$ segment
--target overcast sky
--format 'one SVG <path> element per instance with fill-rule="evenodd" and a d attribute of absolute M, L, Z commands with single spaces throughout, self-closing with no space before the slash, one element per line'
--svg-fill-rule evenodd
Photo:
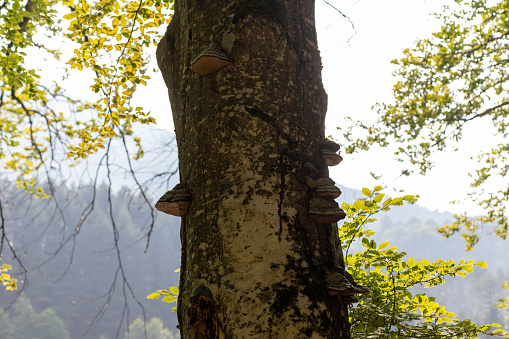
<path fill-rule="evenodd" d="M 392 98 L 391 88 L 395 83 L 392 73 L 395 67 L 389 62 L 401 56 L 403 49 L 410 47 L 417 38 L 427 36 L 440 28 L 440 22 L 435 19 L 433 13 L 442 11 L 443 0 L 388 0 L 328 1 L 349 17 L 354 26 L 331 7 L 321 0 L 317 0 L 316 17 L 319 43 L 323 64 L 323 81 L 329 100 L 326 124 L 327 134 L 342 140 L 336 128 L 341 125 L 344 117 L 350 116 L 362 119 L 373 119 L 377 116 L 371 109 L 376 102 L 389 102 Z M 344 156 L 344 161 L 338 166 L 331 168 L 331 176 L 336 182 L 352 188 L 372 187 L 379 184 L 387 184 L 390 188 L 405 189 L 406 194 L 420 194 L 420 204 L 431 209 L 447 210 L 455 212 L 460 211 L 465 207 L 448 204 L 453 200 L 465 197 L 469 184 L 468 169 L 472 170 L 476 163 L 470 160 L 470 156 L 481 152 L 480 143 L 474 141 L 471 133 L 466 133 L 466 137 L 458 152 L 449 152 L 433 155 L 436 162 L 435 168 L 425 176 L 414 175 L 409 178 L 397 178 L 402 168 L 389 149 L 375 148 L 367 152 Z M 173 131 L 166 90 L 161 78 L 156 75 L 147 88 L 143 89 L 137 97 L 143 99 L 139 101 L 155 114 L 159 127 Z M 371 177 L 370 172 L 383 175 L 381 181 L 376 181 Z M 478 211 L 475 205 L 466 205 L 469 210 Z M 395 191 L 387 190 L 387 194 L 396 195 Z"/>
<path fill-rule="evenodd" d="M 444 0 L 363 0 L 351 1 L 327 0 L 349 17 L 355 28 L 337 12 L 322 0 L 316 0 L 316 19 L 320 49 L 323 62 L 323 81 L 329 100 L 326 124 L 328 134 L 341 141 L 337 128 L 346 116 L 369 120 L 377 116 L 370 108 L 377 102 L 390 102 L 392 98 L 391 90 L 396 81 L 392 76 L 395 67 L 389 61 L 400 57 L 404 48 L 411 47 L 416 38 L 428 36 L 440 28 L 440 23 L 433 16 L 433 12 L 441 12 Z M 475 168 L 476 162 L 470 160 L 470 156 L 478 154 L 485 145 L 474 137 L 475 132 L 488 131 L 489 125 L 475 124 L 475 131 L 468 127 L 458 152 L 449 152 L 433 155 L 436 167 L 424 177 L 418 175 L 397 179 L 402 167 L 396 160 L 390 149 L 374 148 L 370 151 L 352 155 L 343 155 L 344 161 L 338 166 L 331 168 L 331 176 L 337 183 L 354 188 L 371 187 L 385 183 L 391 188 L 405 189 L 405 194 L 417 194 L 421 196 L 420 204 L 429 208 L 457 212 L 463 209 L 448 202 L 464 197 L 469 187 L 468 170 Z M 166 89 L 160 74 L 153 74 L 148 86 L 140 89 L 135 95 L 134 105 L 144 106 L 156 118 L 158 127 L 173 131 L 172 121 Z M 72 78 L 75 85 L 80 76 L 85 84 L 91 75 L 84 71 Z M 369 172 L 383 175 L 382 181 L 374 181 Z M 480 211 L 472 204 L 466 206 L 471 211 Z M 79 86 L 64 86 L 71 89 L 79 90 Z M 489 136 L 484 135 L 482 140 L 486 142 Z M 390 190 L 386 191 L 393 196 L 397 194 Z M 155 67 L 155 54 L 152 61 Z M 51 79 L 51 73 L 46 76 Z"/>
<path fill-rule="evenodd" d="M 442 12 L 444 0 L 388 0 L 328 1 L 349 16 L 355 27 L 355 33 L 348 22 L 344 20 L 323 1 L 317 0 L 317 25 L 320 48 L 324 66 L 323 80 L 329 99 L 329 107 L 326 121 L 328 134 L 340 139 L 336 126 L 341 125 L 345 116 L 350 116 L 360 119 L 374 119 L 377 115 L 370 108 L 377 102 L 390 102 L 392 98 L 392 87 L 396 82 L 392 74 L 395 66 L 389 62 L 402 56 L 402 50 L 412 46 L 415 40 L 429 36 L 440 28 L 440 23 L 432 13 Z M 471 203 L 465 206 L 451 205 L 451 201 L 465 197 L 471 179 L 468 174 L 478 163 L 469 159 L 487 148 L 490 124 L 483 121 L 467 128 L 464 139 L 458 146 L 458 152 L 451 151 L 433 155 L 436 165 L 434 169 L 425 176 L 414 175 L 408 178 L 398 178 L 402 168 L 390 150 L 378 148 L 357 154 L 344 156 L 345 160 L 331 171 L 334 180 L 344 185 L 355 188 L 374 187 L 377 183 L 369 173 L 383 174 L 382 181 L 391 187 L 405 189 L 405 193 L 420 195 L 419 203 L 431 209 L 447 210 L 457 212 L 466 209 L 477 212 L 479 208 Z M 484 132 L 483 136 L 480 143 L 479 132 Z M 386 190 L 390 194 L 395 194 L 392 190 Z"/>

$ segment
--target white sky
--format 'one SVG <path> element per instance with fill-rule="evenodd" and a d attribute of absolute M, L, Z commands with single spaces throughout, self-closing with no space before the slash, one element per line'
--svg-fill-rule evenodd
<path fill-rule="evenodd" d="M 355 26 L 356 33 L 347 44 L 348 36 L 354 33 L 349 23 L 340 19 L 340 15 L 323 2 L 317 0 L 317 25 L 319 44 L 324 66 L 323 75 L 323 82 L 329 98 L 329 106 L 326 123 L 327 133 L 341 140 L 341 136 L 335 128 L 342 124 L 344 116 L 351 116 L 358 119 L 374 119 L 376 113 L 370 109 L 377 102 L 390 102 L 392 98 L 392 86 L 396 83 L 392 73 L 395 66 L 390 61 L 401 57 L 403 49 L 411 47 L 417 38 L 423 38 L 440 29 L 440 23 L 434 18 L 433 13 L 442 11 L 444 0 L 389 0 L 327 1 L 333 4 L 351 19 Z M 448 204 L 452 201 L 465 197 L 469 187 L 470 179 L 467 172 L 477 163 L 470 160 L 470 156 L 480 153 L 483 145 L 474 136 L 474 132 L 488 131 L 489 124 L 483 125 L 476 124 L 475 131 L 468 129 L 457 153 L 452 151 L 433 155 L 432 159 L 436 160 L 436 167 L 425 176 L 416 175 L 397 179 L 402 169 L 390 150 L 378 147 L 366 152 L 344 156 L 345 160 L 338 166 L 331 168 L 331 176 L 335 181 L 352 188 L 372 187 L 381 183 L 374 180 L 369 173 L 383 174 L 382 181 L 390 187 L 405 189 L 406 194 L 420 194 L 419 203 L 427 208 L 459 212 L 468 207 L 470 212 L 479 212 L 478 207 L 472 204 L 461 206 Z M 395 192 L 388 189 L 387 193 L 394 196 Z"/>
<path fill-rule="evenodd" d="M 350 23 L 322 0 L 316 0 L 316 18 L 319 42 L 323 65 L 323 82 L 328 95 L 327 134 L 342 141 L 336 127 L 341 125 L 344 117 L 349 116 L 359 119 L 374 119 L 375 113 L 370 108 L 377 102 L 389 102 L 392 98 L 391 89 L 395 82 L 391 74 L 395 68 L 389 61 L 400 57 L 403 49 L 410 47 L 417 38 L 427 36 L 441 27 L 432 14 L 441 11 L 444 0 L 365 0 L 349 1 L 327 0 L 351 19 L 356 28 L 354 32 Z M 473 135 L 476 131 L 488 131 L 489 125 L 477 124 L 474 132 L 466 133 L 459 152 L 449 152 L 433 155 L 436 167 L 424 177 L 417 175 L 396 180 L 402 168 L 389 149 L 374 148 L 370 151 L 351 155 L 343 155 L 344 160 L 340 165 L 331 168 L 331 177 L 339 184 L 358 189 L 383 184 L 400 189 L 404 188 L 406 194 L 417 194 L 421 197 L 418 203 L 429 208 L 457 212 L 464 210 L 456 205 L 450 205 L 450 201 L 465 197 L 469 186 L 468 169 L 472 170 L 476 164 L 469 157 L 480 152 L 482 145 Z M 135 104 L 143 107 L 156 118 L 158 127 L 173 131 L 173 127 L 168 96 L 160 74 L 154 74 L 146 87 L 140 87 L 135 96 Z M 63 86 L 78 94 L 81 86 L 76 86 L 76 79 L 82 79 L 81 83 L 87 83 L 88 73 L 73 74 L 72 86 Z M 382 181 L 375 181 L 369 173 L 383 174 Z M 479 211 L 475 205 L 468 204 L 470 211 Z M 50 72 L 46 74 L 48 81 L 55 73 Z M 72 51 L 69 45 L 61 49 Z M 387 194 L 396 195 L 391 189 Z M 155 54 L 152 61 L 155 67 Z M 63 60 L 68 60 L 64 54 Z"/>
<path fill-rule="evenodd" d="M 392 87 L 395 81 L 392 75 L 394 68 L 390 61 L 401 56 L 402 50 L 411 46 L 418 37 L 424 37 L 439 29 L 440 24 L 432 14 L 442 10 L 443 0 L 389 0 L 327 1 L 349 16 L 355 27 L 355 32 L 350 23 L 323 1 L 316 0 L 316 19 L 319 42 L 323 65 L 323 81 L 329 99 L 327 119 L 327 134 L 340 139 L 340 135 L 336 129 L 342 122 L 344 117 L 349 116 L 361 119 L 374 118 L 375 114 L 370 108 L 377 102 L 392 100 Z M 469 184 L 468 169 L 472 169 L 471 155 L 480 150 L 474 143 L 467 143 L 459 152 L 449 152 L 435 155 L 436 167 L 424 177 L 417 175 L 396 180 L 402 168 L 391 151 L 386 149 L 375 148 L 367 152 L 344 156 L 344 160 L 340 165 L 331 168 L 331 176 L 336 182 L 352 188 L 372 187 L 383 183 L 373 179 L 369 173 L 383 174 L 382 181 L 390 187 L 405 189 L 405 194 L 417 194 L 421 197 L 418 203 L 431 209 L 448 210 L 456 213 L 464 209 L 448 203 L 466 196 Z M 150 104 L 160 127 L 173 130 L 165 86 L 159 76 L 155 76 L 152 84 L 142 92 L 147 94 L 141 96 L 146 107 L 148 94 L 155 99 Z M 478 211 L 476 205 L 467 205 L 468 208 Z M 396 192 L 388 189 L 387 193 L 396 196 Z"/>

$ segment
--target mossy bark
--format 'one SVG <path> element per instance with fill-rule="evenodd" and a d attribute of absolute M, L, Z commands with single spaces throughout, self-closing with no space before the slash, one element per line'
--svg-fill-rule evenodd
<path fill-rule="evenodd" d="M 303 169 L 303 163 L 312 162 L 327 176 L 327 168 L 320 159 L 318 144 L 323 137 L 327 98 L 321 82 L 321 63 L 317 45 L 314 17 L 314 1 L 308 0 L 201 0 L 176 0 L 173 20 L 158 48 L 157 59 L 169 92 L 179 152 L 180 178 L 192 194 L 192 202 L 181 224 L 182 261 L 178 316 L 182 338 L 350 338 L 346 307 L 338 297 L 329 298 L 325 286 L 324 273 L 342 260 L 336 224 L 318 224 L 306 216 L 310 195 Z M 220 43 L 233 60 L 233 64 L 207 76 L 201 76 L 191 71 L 191 61 L 213 42 Z"/>

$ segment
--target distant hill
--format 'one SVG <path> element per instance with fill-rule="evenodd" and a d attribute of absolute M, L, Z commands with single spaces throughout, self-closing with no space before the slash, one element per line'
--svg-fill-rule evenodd
<path fill-rule="evenodd" d="M 375 237 L 376 242 L 389 241 L 403 251 L 407 252 L 409 256 L 417 259 L 426 258 L 430 260 L 442 259 L 486 261 L 491 272 L 495 272 L 499 270 L 507 270 L 509 266 L 509 242 L 505 241 L 491 233 L 492 227 L 486 226 L 484 230 L 480 241 L 472 251 L 465 252 L 464 239 L 458 234 L 448 239 L 443 237 L 436 231 L 436 227 L 442 226 L 453 221 L 453 214 L 449 212 L 432 211 L 415 203 L 394 207 L 388 212 L 380 213 L 377 217 L 378 221 L 368 226 L 376 232 Z M 337 200 L 340 204 L 345 201 L 351 203 L 357 199 L 363 197 L 361 191 L 338 185 L 343 193 Z"/>

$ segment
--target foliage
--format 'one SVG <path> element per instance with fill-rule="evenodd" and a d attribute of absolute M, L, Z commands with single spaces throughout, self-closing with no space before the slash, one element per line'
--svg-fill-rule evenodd
<path fill-rule="evenodd" d="M 12 291 L 17 289 L 17 279 L 11 277 L 7 272 L 12 269 L 12 266 L 8 264 L 4 263 L 0 266 L 0 282 L 1 280 L 3 286 L 7 286 L 4 288 L 9 291 L 10 290 Z M 1 262 L 1 257 L 0 260 Z"/>
<path fill-rule="evenodd" d="M 138 318 L 129 326 L 129 333 L 126 332 L 125 339 L 175 339 L 180 337 L 175 335 L 167 328 L 165 328 L 163 323 L 160 318 L 155 317 L 145 324 L 142 319 Z"/>
<path fill-rule="evenodd" d="M 483 208 L 484 215 L 473 218 L 465 213 L 456 216 L 456 222 L 440 230 L 447 237 L 463 228 L 468 250 L 479 241 L 478 232 L 485 223 L 496 222 L 495 234 L 505 239 L 509 236 L 509 226 L 506 202 L 509 198 L 508 161 L 509 144 L 507 138 L 509 131 L 509 74 L 507 68 L 509 49 L 509 1 L 455 0 L 451 6 L 446 6 L 443 13 L 438 15 L 443 24 L 442 28 L 431 37 L 418 40 L 413 48 L 406 49 L 402 58 L 393 62 L 398 68 L 394 74 L 399 80 L 393 88 L 394 104 L 378 104 L 378 119 L 375 124 L 353 123 L 344 130 L 344 137 L 352 143 L 347 147 L 348 152 L 367 149 L 374 144 L 385 146 L 395 142 L 400 145 L 396 153 L 418 167 L 422 175 L 432 167 L 431 151 L 444 151 L 447 146 L 461 139 L 465 126 L 478 124 L 482 120 L 491 119 L 499 143 L 490 150 L 478 155 L 477 160 L 483 165 L 472 174 L 474 178 L 469 197 Z M 496 177 L 496 188 L 492 190 L 489 185 L 489 177 Z M 367 133 L 359 138 L 357 127 Z M 405 175 L 411 174 L 411 170 L 404 170 Z M 483 187 L 489 190 L 487 194 L 483 194 Z"/>
<path fill-rule="evenodd" d="M 20 192 L 11 185 L 11 190 L 16 196 L 9 195 L 9 205 L 4 208 L 4 215 L 7 221 L 14 221 L 15 227 L 9 230 L 10 239 L 15 243 L 15 248 L 23 250 L 23 264 L 30 268 L 23 280 L 29 280 L 29 287 L 22 293 L 30 299 L 35 310 L 43 310 L 50 307 L 63 319 L 73 338 L 96 339 L 102 334 L 114 339 L 118 329 L 120 339 L 132 321 L 138 317 L 143 318 L 143 311 L 148 320 L 167 311 L 166 305 L 138 299 L 144 307 L 144 311 L 133 298 L 124 299 L 122 278 L 118 272 L 118 258 L 114 247 L 114 240 L 109 222 L 108 189 L 102 184 L 96 191 L 97 206 L 92 216 L 82 223 L 79 235 L 74 240 L 66 241 L 74 232 L 76 221 L 80 220 L 83 207 L 94 193 L 92 188 L 72 187 L 67 191 L 58 187 L 52 200 L 37 199 L 25 192 Z M 161 267 L 176 267 L 180 262 L 178 218 L 158 218 L 154 226 L 158 230 L 157 241 L 152 243 L 148 251 L 144 253 L 145 245 L 142 238 L 150 218 L 150 211 L 140 194 L 130 195 L 128 189 L 124 187 L 111 195 L 111 202 L 114 207 L 113 216 L 118 223 L 121 236 L 118 240 L 123 260 L 122 267 L 135 296 L 146 295 L 148 289 L 159 281 L 177 282 L 171 270 L 161 270 Z M 15 293 L 2 291 L 0 295 L 0 307 L 7 308 L 15 297 Z M 175 315 L 164 316 L 165 327 L 173 329 L 177 322 Z M 60 214 L 55 215 L 55 205 L 65 206 L 65 210 Z M 14 261 L 8 255 L 4 255 L 1 261 Z M 122 313 L 127 304 L 128 312 Z M 17 269 L 15 274 L 20 274 L 21 269 Z M 23 288 L 18 280 L 19 289 Z"/>
<path fill-rule="evenodd" d="M 440 260 L 430 263 L 426 258 L 419 261 L 412 258 L 406 259 L 406 253 L 397 251 L 397 247 L 391 247 L 388 241 L 377 244 L 369 238 L 375 234 L 364 226 L 375 221 L 374 215 L 383 211 L 388 211 L 392 207 L 401 205 L 405 202 L 415 202 L 417 198 L 409 195 L 393 199 L 380 192 L 382 187 L 378 186 L 372 191 L 366 188 L 362 189 L 365 199 L 358 200 L 352 204 L 343 203 L 342 207 L 347 213 L 348 220 L 340 227 L 340 237 L 345 253 L 345 263 L 349 271 L 360 284 L 369 287 L 372 293 L 360 297 L 360 303 L 351 309 L 350 316 L 352 327 L 352 338 L 378 338 L 383 337 L 416 338 L 426 337 L 441 338 L 475 338 L 481 333 L 496 336 L 509 337 L 508 333 L 496 328 L 500 324 L 488 324 L 477 326 L 469 320 L 459 320 L 454 313 L 446 311 L 445 307 L 439 305 L 434 298 L 423 294 L 413 294 L 410 290 L 412 286 L 421 285 L 428 287 L 441 285 L 446 277 L 464 276 L 473 271 L 474 267 L 488 267 L 484 262 L 464 261 L 457 263 L 451 260 Z M 348 254 L 353 243 L 360 241 L 364 249 L 361 253 Z"/>
<path fill-rule="evenodd" d="M 10 316 L 5 313 L 0 318 L 0 334 L 10 333 L 4 338 L 17 339 L 24 339 L 28 338 L 39 339 L 66 339 L 70 338 L 69 334 L 61 318 L 60 319 L 50 307 L 39 313 L 34 310 L 29 299 L 22 295 L 14 306 L 14 313 Z"/>
<path fill-rule="evenodd" d="M 161 300 L 167 303 L 178 302 L 179 288 L 175 286 L 171 286 L 169 290 L 156 290 L 158 291 L 152 293 L 147 296 L 148 299 L 157 299 L 161 297 L 163 298 Z M 176 307 L 172 307 L 172 312 L 177 312 L 177 307 L 175 306 Z M 180 272 L 180 268 L 174 271 L 176 272 Z"/>
<path fill-rule="evenodd" d="M 507 308 L 509 308 L 509 297 L 505 297 L 507 298 L 500 298 L 498 299 L 496 304 L 494 305 L 498 308 L 502 309 Z M 502 286 L 504 289 L 509 290 L 509 281 L 506 281 Z M 508 319 L 509 319 L 509 315 L 505 317 Z"/>
<path fill-rule="evenodd" d="M 48 194 L 36 183 L 36 172 L 42 170 L 50 178 L 50 171 L 67 158 L 83 158 L 103 147 L 111 138 L 132 135 L 132 125 L 136 122 L 146 124 L 155 122 L 142 107 L 132 107 L 130 103 L 134 92 L 139 84 L 144 85 L 149 78 L 146 74 L 148 61 L 147 48 L 157 43 L 161 36 L 156 29 L 171 20 L 170 9 L 173 0 L 81 0 L 9 0 L 0 3 L 0 143 L 0 157 L 4 162 L 4 167 L 17 175 L 17 184 L 38 197 L 45 198 Z M 74 46 L 74 55 L 65 65 L 65 75 L 61 82 L 46 83 L 33 59 L 36 54 L 39 59 L 46 58 L 47 64 L 60 62 L 62 46 Z M 82 71 L 88 69 L 92 79 L 90 101 L 69 97 L 63 89 L 65 80 L 77 70 Z M 143 153 L 138 139 L 134 138 L 139 148 L 136 157 L 140 157 Z M 66 106 L 66 113 L 60 110 Z"/>

